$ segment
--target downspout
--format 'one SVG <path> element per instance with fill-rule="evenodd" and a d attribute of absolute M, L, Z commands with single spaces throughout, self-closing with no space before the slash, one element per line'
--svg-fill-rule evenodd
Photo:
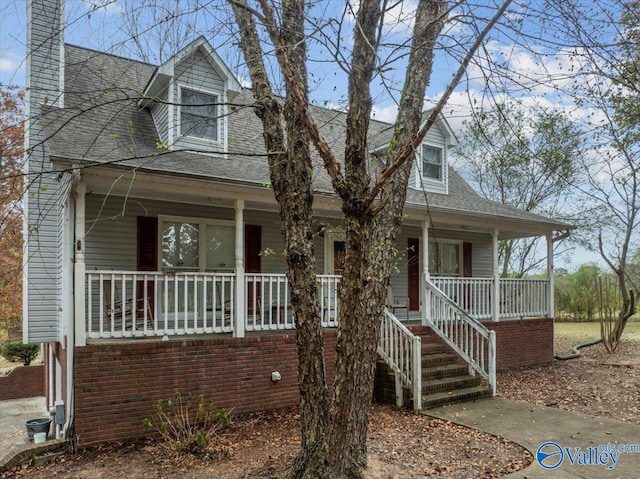
<path fill-rule="evenodd" d="M 75 401 L 74 394 L 75 372 L 74 368 L 76 339 L 76 328 L 80 314 L 84 322 L 84 301 L 84 279 L 85 275 L 84 250 L 85 204 L 86 184 L 82 182 L 80 174 L 76 174 L 72 181 L 71 189 L 75 191 L 73 223 L 74 228 L 73 241 L 73 305 L 73 312 L 67 333 L 67 406 L 67 420 L 63 428 L 63 436 L 73 440 L 67 436 L 73 430 Z M 77 311 L 80 306 L 81 311 Z"/>

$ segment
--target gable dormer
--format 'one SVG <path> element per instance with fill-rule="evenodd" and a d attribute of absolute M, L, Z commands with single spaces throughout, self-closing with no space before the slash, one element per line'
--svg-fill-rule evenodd
<path fill-rule="evenodd" d="M 227 118 L 229 93 L 240 91 L 241 86 L 235 77 L 222 61 L 205 38 L 201 36 L 157 68 L 147 85 L 140 105 L 150 109 L 162 146 L 171 149 L 189 149 L 217 153 L 226 153 L 228 132 Z"/>
<path fill-rule="evenodd" d="M 457 146 L 457 140 L 446 119 L 440 114 L 437 120 L 427 133 L 416 153 L 416 160 L 413 167 L 409 182 L 409 186 L 414 189 L 437 193 L 448 194 L 448 182 L 449 148 Z M 426 112 L 423 116 L 426 120 L 430 112 Z"/>

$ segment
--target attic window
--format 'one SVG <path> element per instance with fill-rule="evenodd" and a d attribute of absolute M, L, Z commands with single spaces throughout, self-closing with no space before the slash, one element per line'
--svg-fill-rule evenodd
<path fill-rule="evenodd" d="M 218 141 L 218 114 L 217 110 L 218 96 L 188 89 L 182 88 L 181 93 L 180 122 L 180 131 L 182 135 L 200 138 L 214 141 Z"/>
<path fill-rule="evenodd" d="M 441 181 L 443 180 L 443 149 L 426 145 L 422 145 L 422 172 L 423 178 L 432 180 Z"/>

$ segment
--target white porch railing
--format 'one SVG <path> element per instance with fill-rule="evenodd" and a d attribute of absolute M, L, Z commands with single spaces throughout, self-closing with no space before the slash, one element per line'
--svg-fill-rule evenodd
<path fill-rule="evenodd" d="M 260 331 L 284 329 L 295 329 L 293 309 L 289 301 L 289 287 L 288 280 L 285 274 L 263 274 L 245 273 L 245 290 L 247 298 L 247 321 L 245 326 L 247 331 Z M 319 291 L 322 323 L 322 327 L 337 327 L 339 311 L 338 287 L 341 277 L 337 275 L 318 275 L 317 279 L 319 286 Z"/>
<path fill-rule="evenodd" d="M 87 272 L 87 304 L 87 338 L 104 338 L 162 336 L 210 333 L 223 333 L 232 332 L 235 318 L 234 308 L 235 278 L 234 273 L 174 273 L 176 274 L 112 271 Z"/>
<path fill-rule="evenodd" d="M 289 301 L 289 287 L 287 278 L 285 274 L 263 274 L 245 273 L 245 291 L 247 299 L 247 318 L 245 327 L 247 331 L 259 331 L 285 329 L 294 329 L 293 313 Z"/>
<path fill-rule="evenodd" d="M 433 284 L 470 315 L 477 319 L 488 319 L 492 318 L 492 308 L 493 286 L 494 282 L 492 278 L 441 277 L 433 276 L 430 279 Z"/>
<path fill-rule="evenodd" d="M 499 286 L 499 304 L 498 319 L 536 317 L 545 316 L 549 313 L 548 294 L 549 280 L 541 279 L 500 279 Z M 493 318 L 493 310 L 494 282 L 493 278 L 442 277 L 431 276 L 430 281 L 448 297 L 475 319 L 483 320 Z"/>
<path fill-rule="evenodd" d="M 404 401 L 403 392 L 403 386 L 412 390 L 414 410 L 422 410 L 421 401 L 421 338 L 411 333 L 386 307 L 383 311 L 380 337 L 377 349 L 379 355 L 393 371 L 395 376 L 395 386 L 396 404 L 401 407 Z"/>
<path fill-rule="evenodd" d="M 433 330 L 458 354 L 467 362 L 471 374 L 478 373 L 486 379 L 492 389 L 493 396 L 496 392 L 496 360 L 495 356 L 496 346 L 495 332 L 489 330 L 478 321 L 466 313 L 458 304 L 448 297 L 427 278 L 426 281 L 427 304 L 431 306 L 430 323 Z"/>
<path fill-rule="evenodd" d="M 86 273 L 86 332 L 88 338 L 112 338 L 168 336 L 214 333 L 233 333 L 236 320 L 245 320 L 245 331 L 291 330 L 295 328 L 293 312 L 289 298 L 289 286 L 286 274 L 245 274 L 246 318 L 237 318 L 235 310 L 236 280 L 234 273 L 169 273 L 114 271 L 94 271 Z M 332 275 L 318 275 L 322 327 L 337 327 L 339 312 L 338 287 L 340 276 Z"/>
<path fill-rule="evenodd" d="M 549 282 L 545 280 L 521 279 L 500 279 L 499 303 L 500 305 L 499 317 L 504 318 L 517 318 L 528 317 L 545 316 L 549 313 L 548 294 Z"/>

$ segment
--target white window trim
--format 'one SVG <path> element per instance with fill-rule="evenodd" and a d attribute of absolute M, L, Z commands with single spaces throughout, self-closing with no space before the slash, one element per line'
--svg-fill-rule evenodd
<path fill-rule="evenodd" d="M 188 84 L 178 83 L 178 99 L 176 119 L 176 131 L 179 138 L 187 138 L 191 141 L 208 145 L 212 145 L 222 146 L 226 149 L 226 120 L 226 109 L 224 105 L 226 104 L 226 99 L 223 93 L 216 91 L 193 86 Z M 182 133 L 181 108 L 182 110 L 182 89 L 217 97 L 217 140 L 209 139 Z"/>
<path fill-rule="evenodd" d="M 444 188 L 444 193 L 448 194 L 448 151 L 446 146 L 429 142 L 423 142 L 420 145 L 416 154 L 417 157 L 416 162 L 417 166 L 416 183 L 416 189 L 428 191 L 432 187 L 436 187 L 437 189 Z M 442 152 L 442 180 L 437 180 L 423 177 L 423 167 L 422 150 L 423 146 L 438 149 Z"/>
<path fill-rule="evenodd" d="M 458 272 L 457 276 L 462 278 L 464 269 L 463 261 L 464 263 L 463 246 L 464 240 L 444 239 L 437 239 L 429 238 L 429 246 L 428 248 L 429 252 L 434 251 L 438 252 L 438 249 L 436 249 L 435 243 L 444 244 L 457 244 L 459 247 L 459 253 Z M 429 271 L 429 275 L 440 276 L 437 272 L 433 272 Z"/>
<path fill-rule="evenodd" d="M 213 225 L 235 227 L 235 222 L 231 220 L 224 220 L 195 217 L 190 217 L 166 215 L 158 215 L 158 244 L 157 248 L 158 254 L 158 263 L 161 271 L 166 271 L 162 264 L 162 258 L 163 254 L 162 245 L 162 240 L 163 222 L 199 223 L 199 249 L 198 272 L 206 272 L 206 254 L 202 254 L 202 245 L 206 244 L 206 225 Z M 219 268 L 231 271 L 235 269 L 235 257 L 230 268 Z"/>

